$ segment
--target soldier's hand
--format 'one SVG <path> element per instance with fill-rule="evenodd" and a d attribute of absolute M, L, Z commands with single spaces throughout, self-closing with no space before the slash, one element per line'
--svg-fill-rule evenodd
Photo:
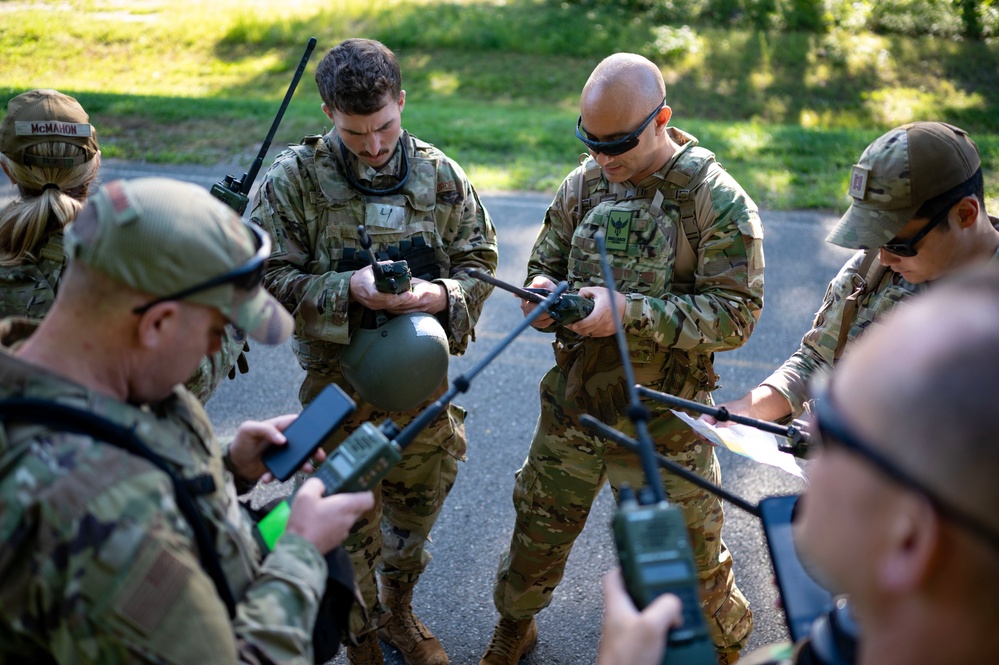
<path fill-rule="evenodd" d="M 322 554 L 326 554 L 344 541 L 355 522 L 374 507 L 374 498 L 372 492 L 344 493 L 323 497 L 325 488 L 322 482 L 316 478 L 308 478 L 296 493 L 287 524 L 285 533 L 294 533 L 313 543 Z"/>
<path fill-rule="evenodd" d="M 396 295 L 396 301 L 384 309 L 394 314 L 402 314 L 414 312 L 422 312 L 430 314 L 435 314 L 444 310 L 448 304 L 448 297 L 446 287 L 441 284 L 417 278 L 411 278 L 411 291 Z"/>
<path fill-rule="evenodd" d="M 558 286 L 551 280 L 543 276 L 535 276 L 529 285 L 529 288 L 543 288 L 553 292 Z M 531 325 L 538 329 L 546 328 L 552 325 L 554 321 L 546 311 L 536 319 Z M 528 316 L 539 304 L 524 299 L 520 299 L 521 308 L 524 316 Z"/>
<path fill-rule="evenodd" d="M 229 460 L 235 473 L 245 480 L 252 481 L 272 482 L 274 478 L 263 463 L 262 458 L 263 452 L 272 445 L 285 445 L 287 441 L 282 432 L 299 416 L 295 414 L 289 414 L 263 421 L 246 421 L 240 425 L 228 449 Z M 301 470 L 307 473 L 314 471 L 313 461 L 317 464 L 325 460 L 327 454 L 320 448 L 313 454 L 312 459 L 304 465 Z"/>
<path fill-rule="evenodd" d="M 397 302 L 401 294 L 383 293 L 377 290 L 373 268 L 369 265 L 354 271 L 349 280 L 349 297 L 353 300 L 372 310 L 385 310 Z"/>
<path fill-rule="evenodd" d="M 616 312 L 622 323 L 627 299 L 625 295 L 602 287 L 584 287 L 580 289 L 579 295 L 594 300 L 594 308 L 590 315 L 579 321 L 566 327 L 578 334 L 589 337 L 605 337 L 614 335 L 617 327 L 614 319 L 610 297 L 614 298 Z"/>
<path fill-rule="evenodd" d="M 603 583 L 605 608 L 597 661 L 598 665 L 613 665 L 624 663 L 631 665 L 657 665 L 662 662 L 668 629 L 682 624 L 682 606 L 680 600 L 673 594 L 661 595 L 642 611 L 638 611 L 626 590 L 620 569 L 615 568 L 604 576 Z"/>

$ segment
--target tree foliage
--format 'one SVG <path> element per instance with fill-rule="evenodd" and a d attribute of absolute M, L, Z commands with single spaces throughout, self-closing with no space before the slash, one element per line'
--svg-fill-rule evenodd
<path fill-rule="evenodd" d="M 878 33 L 917 36 L 926 35 L 977 40 L 999 36 L 999 0 L 547 0 L 560 6 L 573 5 L 604 11 L 625 12 L 668 24 L 744 27 L 768 31 L 799 31 L 820 33 L 835 29 L 867 29 Z"/>

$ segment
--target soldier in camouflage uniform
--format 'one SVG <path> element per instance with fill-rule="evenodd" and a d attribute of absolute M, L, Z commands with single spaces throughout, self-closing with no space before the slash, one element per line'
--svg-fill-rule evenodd
<path fill-rule="evenodd" d="M 795 529 L 797 549 L 830 588 L 848 594 L 860 639 L 842 641 L 843 633 L 829 622 L 796 645 L 777 645 L 755 651 L 739 661 L 739 665 L 952 665 L 996 662 L 995 645 L 989 637 L 999 618 L 999 578 L 993 573 L 999 565 L 999 484 L 995 480 L 999 471 L 999 411 L 994 407 L 999 394 L 999 266 L 992 262 L 966 268 L 925 293 L 916 295 L 864 334 L 832 372 L 831 381 L 818 392 L 812 423 L 817 444 Z M 665 599 L 638 613 L 620 584 L 611 577 L 605 587 L 608 596 L 600 664 L 654 665 L 663 661 L 664 630 L 678 619 L 679 611 Z"/>
<path fill-rule="evenodd" d="M 84 205 L 90 192 L 97 184 L 100 156 L 95 130 L 89 122 L 89 117 L 76 99 L 53 90 L 36 89 L 14 97 L 8 102 L 8 111 L 0 125 L 0 167 L 18 189 L 19 197 L 0 212 L 0 317 L 23 316 L 39 319 L 46 314 L 54 299 L 66 261 L 62 245 L 62 231 Z M 245 372 L 245 359 L 239 357 L 245 346 L 243 334 L 228 327 L 220 352 L 205 358 L 185 385 L 204 404 L 225 376 L 231 373 L 239 358 L 241 370 Z"/>
<path fill-rule="evenodd" d="M 999 219 L 991 218 L 985 210 L 983 176 L 978 148 L 964 130 L 939 122 L 915 122 L 891 130 L 869 145 L 853 168 L 850 183 L 852 205 L 826 239 L 833 244 L 859 250 L 829 284 L 811 329 L 804 335 L 799 350 L 759 386 L 738 399 L 724 405 L 730 412 L 766 420 L 780 420 L 801 415 L 806 410 L 809 380 L 831 368 L 859 335 L 902 301 L 958 269 L 981 262 L 999 260 Z"/>
<path fill-rule="evenodd" d="M 637 455 L 589 432 L 578 420 L 589 413 L 615 428 L 634 433 L 626 414 L 627 394 L 608 299 L 616 298 L 638 383 L 709 404 L 716 383 L 711 354 L 743 345 L 754 327 L 763 305 L 762 229 L 756 206 L 743 190 L 689 134 L 667 126 L 671 114 L 660 69 L 640 55 L 618 54 L 605 59 L 594 71 L 583 90 L 578 133 L 592 155 L 562 183 L 548 210 L 528 266 L 530 286 L 552 288 L 562 279 L 594 302 L 594 312 L 578 323 L 555 329 L 555 365 L 541 381 L 541 417 L 526 461 L 518 473 L 513 498 L 518 517 L 509 551 L 501 560 L 493 599 L 501 616 L 481 664 L 514 664 L 538 639 L 534 615 L 549 604 L 572 546 L 603 483 L 609 480 L 615 492 L 625 483 L 638 488 L 645 482 Z M 721 539 L 722 509 L 719 499 L 665 471 L 661 477 L 670 500 L 684 509 L 698 566 L 704 611 L 721 658 L 730 659 L 745 645 L 753 623 L 748 603 L 734 583 L 731 557 Z M 712 447 L 697 437 L 664 407 L 653 407 L 649 428 L 657 450 L 718 484 L 721 473 Z M 604 289 L 596 234 L 604 233 L 618 293 Z M 546 314 L 535 324 L 544 329 L 553 322 Z"/>
<path fill-rule="evenodd" d="M 178 384 L 207 352 L 217 350 L 228 320 L 262 343 L 276 344 L 290 336 L 294 321 L 259 285 L 270 243 L 263 229 L 249 226 L 200 187 L 163 178 L 111 182 L 97 191 L 65 233 L 69 263 L 54 305 L 40 325 L 24 319 L 6 319 L 1 326 L 0 381 L 4 419 L 0 423 L 0 662 L 119 663 L 309 663 L 329 659 L 335 652 L 314 653 L 313 646 L 329 619 L 316 613 L 330 610 L 327 560 L 356 518 L 374 504 L 370 492 L 322 498 L 323 483 L 310 479 L 296 497 L 284 534 L 269 554 L 255 539 L 255 525 L 237 499 L 236 481 L 244 492 L 265 472 L 259 455 L 268 445 L 284 443 L 280 432 L 294 417 L 244 423 L 226 449 L 219 446 L 200 402 Z M 73 434 L 55 416 L 56 407 L 72 407 L 104 427 L 120 427 L 133 443 L 90 425 Z M 33 425 L 23 404 L 10 404 L 12 398 L 39 402 L 47 417 Z M 345 579 L 353 590 L 348 564 Z"/>
<path fill-rule="evenodd" d="M 416 407 L 391 413 L 363 399 L 343 374 L 340 354 L 357 336 L 367 310 L 395 315 L 421 311 L 436 317 L 446 333 L 451 354 L 464 353 L 490 286 L 465 274 L 468 268 L 494 274 L 498 259 L 495 232 L 491 219 L 460 167 L 437 149 L 405 132 L 400 124 L 405 98 L 397 59 L 385 46 L 373 40 L 349 39 L 329 51 L 317 67 L 316 76 L 324 111 L 335 126 L 327 135 L 311 137 L 279 155 L 263 179 L 250 216 L 272 233 L 276 247 L 265 280 L 268 289 L 295 315 L 296 327 L 292 348 L 307 374 L 299 394 L 304 406 L 328 384 L 337 383 L 359 404 L 357 410 L 329 440 L 334 445 L 367 420 L 380 424 L 386 417 L 403 427 L 447 389 L 446 377 Z M 364 634 L 359 644 L 347 645 L 350 663 L 382 663 L 383 657 L 376 635 L 401 651 L 408 664 L 442 665 L 450 660 L 440 643 L 413 613 L 410 601 L 417 579 L 431 558 L 423 547 L 465 456 L 464 410 L 453 404 L 403 451 L 403 457 L 375 491 L 376 507 L 361 520 L 346 543 L 370 617 L 367 621 L 357 611 L 352 628 Z M 413 273 L 412 290 L 396 295 L 378 292 L 355 230 L 363 223 L 373 242 L 371 249 L 384 258 L 406 258 Z M 421 363 L 424 359 L 408 358 L 407 363 Z M 379 598 L 376 567 L 382 588 Z"/>
<path fill-rule="evenodd" d="M 95 132 L 86 113 L 76 99 L 53 90 L 38 89 L 18 95 L 9 101 L 7 113 L 0 124 L 0 167 L 18 189 L 19 197 L 0 211 L 0 317 L 15 316 L 42 318 L 51 306 L 65 262 L 62 244 L 62 230 L 78 213 L 98 179 L 100 154 Z"/>

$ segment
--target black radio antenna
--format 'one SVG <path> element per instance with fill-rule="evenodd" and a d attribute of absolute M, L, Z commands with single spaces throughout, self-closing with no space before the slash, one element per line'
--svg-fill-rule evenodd
<path fill-rule="evenodd" d="M 310 37 L 306 49 L 269 131 L 256 157 L 249 170 L 239 179 L 227 174 L 223 180 L 215 184 L 211 189 L 211 194 L 228 205 L 240 215 L 244 213 L 249 201 L 248 195 L 260 169 L 264 159 L 308 62 L 317 42 L 316 37 Z"/>

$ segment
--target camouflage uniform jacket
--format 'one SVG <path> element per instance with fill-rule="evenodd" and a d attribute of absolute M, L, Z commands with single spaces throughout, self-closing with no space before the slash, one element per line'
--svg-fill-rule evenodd
<path fill-rule="evenodd" d="M 38 319 L 43 318 L 54 301 L 58 283 L 65 265 L 65 257 L 62 247 L 62 233 L 57 233 L 49 236 L 37 252 L 38 258 L 34 261 L 25 261 L 19 266 L 0 266 L 0 318 L 15 316 L 23 316 Z"/>
<path fill-rule="evenodd" d="M 0 349 L 0 397 L 26 397 L 54 401 L 90 411 L 130 429 L 184 479 L 209 475 L 215 487 L 195 498 L 212 538 L 236 604 L 237 616 L 231 620 L 211 578 L 202 570 L 189 524 L 179 512 L 170 479 L 146 460 L 90 438 L 33 425 L 0 424 L 0 662 L 119 663 L 127 662 L 190 663 L 312 663 L 313 626 L 326 581 L 326 562 L 313 545 L 299 536 L 285 535 L 265 558 L 253 536 L 254 525 L 238 502 L 233 480 L 203 409 L 190 393 L 179 387 L 161 403 L 139 407 L 114 400 L 21 361 Z M 4 346 L 26 337 L 32 324 L 4 321 Z"/>
<path fill-rule="evenodd" d="M 736 348 L 746 342 L 760 315 L 763 303 L 763 268 L 762 227 L 755 204 L 733 178 L 689 134 L 670 127 L 671 137 L 680 147 L 668 163 L 639 183 L 608 184 L 590 157 L 565 179 L 548 210 L 528 265 L 528 282 L 536 275 L 569 282 L 571 290 L 604 283 L 594 236 L 604 230 L 616 288 L 627 297 L 623 319 L 637 380 L 677 394 L 693 395 L 717 387 L 712 366 L 712 352 Z M 581 377 L 606 365 L 620 365 L 612 338 L 582 338 L 563 328 L 557 328 L 556 360 L 587 347 L 602 347 Z M 611 239 L 623 226 L 626 238 Z M 580 203 L 581 196 L 589 200 L 589 213 Z"/>
<path fill-rule="evenodd" d="M 847 336 L 846 348 L 871 325 L 891 311 L 901 302 L 911 296 L 924 290 L 930 283 L 912 284 L 903 279 L 898 273 L 886 268 L 879 270 L 880 264 L 876 261 L 865 277 L 858 274 L 865 252 L 861 250 L 848 260 L 828 286 L 811 328 L 802 338 L 799 349 L 763 382 L 785 397 L 791 406 L 793 418 L 803 413 L 810 398 L 809 383 L 812 378 L 830 370 L 835 364 L 834 356 L 843 322 L 847 298 L 858 289 L 863 279 L 874 279 L 859 304 Z M 991 260 L 999 262 L 999 251 Z M 999 226 L 999 220 L 992 218 L 993 225 Z"/>
<path fill-rule="evenodd" d="M 50 235 L 42 245 L 36 261 L 25 262 L 17 266 L 0 266 L 0 319 L 13 316 L 43 319 L 54 302 L 59 282 L 66 264 L 66 259 L 62 244 L 62 232 Z M 243 336 L 226 326 L 220 351 L 203 359 L 195 373 L 184 385 L 204 404 L 210 398 L 216 388 L 234 366 L 244 344 Z"/>
<path fill-rule="evenodd" d="M 461 168 L 436 148 L 405 133 L 401 140 L 408 160 L 409 176 L 399 193 L 383 196 L 367 196 L 351 187 L 343 173 L 348 168 L 357 180 L 368 180 L 373 188 L 388 188 L 398 183 L 404 159 L 400 149 L 377 174 L 348 152 L 346 164 L 335 132 L 319 137 L 309 137 L 279 155 L 263 179 L 249 218 L 271 232 L 275 246 L 264 281 L 269 291 L 295 315 L 296 329 L 292 347 L 304 369 L 327 374 L 339 373 L 339 347 L 348 343 L 361 308 L 349 299 L 349 280 L 363 255 L 357 235 L 356 225 L 364 223 L 375 252 L 394 251 L 421 238 L 433 251 L 433 261 L 439 274 L 433 281 L 447 288 L 448 302 L 446 310 L 437 315 L 449 337 L 450 353 L 463 354 L 491 286 L 464 273 L 471 268 L 494 274 L 498 260 L 494 224 Z M 351 256 L 350 267 L 340 265 Z"/>

